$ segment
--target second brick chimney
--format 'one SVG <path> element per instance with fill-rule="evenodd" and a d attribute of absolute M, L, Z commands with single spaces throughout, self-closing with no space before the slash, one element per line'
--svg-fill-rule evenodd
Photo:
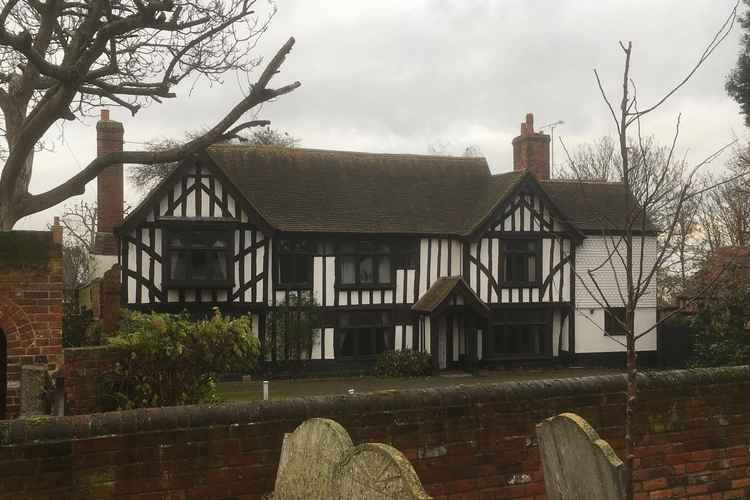
<path fill-rule="evenodd" d="M 115 164 L 107 167 L 97 176 L 97 231 L 94 249 L 94 255 L 117 257 L 118 247 L 114 234 L 114 228 L 122 222 L 123 218 L 124 188 L 122 164 Z M 111 152 L 122 151 L 124 131 L 122 123 L 110 120 L 109 110 L 101 110 L 101 116 L 96 126 L 97 134 L 97 155 L 102 156 Z M 107 269 L 100 269 L 101 273 Z"/>
<path fill-rule="evenodd" d="M 512 140 L 513 148 L 513 157 L 514 171 L 528 170 L 534 174 L 539 180 L 550 179 L 550 136 L 546 134 L 534 132 L 533 113 L 527 113 L 525 123 L 521 124 L 521 134 Z"/>

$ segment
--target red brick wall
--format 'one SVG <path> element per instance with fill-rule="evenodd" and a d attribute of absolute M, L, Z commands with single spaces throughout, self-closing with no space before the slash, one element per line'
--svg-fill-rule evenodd
<path fill-rule="evenodd" d="M 51 373 L 58 368 L 60 363 L 59 357 L 62 353 L 62 306 L 63 288 L 62 265 L 62 246 L 52 241 L 52 232 L 17 231 L 10 234 L 9 242 L 18 241 L 19 245 L 37 245 L 50 249 L 45 262 L 4 262 L 0 258 L 0 329 L 5 334 L 7 342 L 7 383 L 6 418 L 14 418 L 19 412 L 19 386 L 22 365 L 45 365 Z M 0 418 L 2 418 L 2 401 L 0 401 Z"/>
<path fill-rule="evenodd" d="M 111 371 L 116 357 L 116 351 L 109 347 L 104 346 L 92 347 L 64 348 L 64 364 L 63 369 L 65 393 L 65 415 L 76 415 L 92 413 L 97 411 L 96 399 L 97 393 L 96 389 L 98 380 L 100 376 Z"/>
<path fill-rule="evenodd" d="M 370 441 L 390 443 L 409 456 L 429 493 L 440 499 L 545 498 L 534 428 L 542 419 L 569 410 L 584 416 L 621 453 L 623 420 L 624 382 L 621 376 L 598 377 L 389 392 L 370 395 L 338 396 L 212 406 L 193 406 L 132 411 L 25 422 L 21 420 L 0 423 L 0 499 L 84 498 L 215 499 L 230 497 L 257 499 L 272 489 L 283 435 L 305 419 L 317 416 L 334 418 L 347 428 L 355 443 Z M 747 498 L 750 494 L 750 366 L 730 369 L 663 372 L 641 378 L 642 400 L 638 418 L 637 498 Z"/>

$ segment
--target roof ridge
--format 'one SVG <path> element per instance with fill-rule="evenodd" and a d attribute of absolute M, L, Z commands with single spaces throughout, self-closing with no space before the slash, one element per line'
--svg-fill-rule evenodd
<path fill-rule="evenodd" d="M 373 152 L 345 150 L 310 148 L 302 148 L 296 147 L 290 148 L 282 146 L 220 143 L 209 145 L 207 149 L 241 149 L 252 150 L 256 149 L 261 150 L 282 150 L 290 152 L 316 153 L 320 154 L 331 153 L 343 154 L 355 156 L 374 157 L 407 158 L 437 159 L 466 162 L 468 163 L 477 162 L 482 162 L 487 163 L 486 157 L 482 156 L 473 157 L 411 153 L 403 153 Z"/>
<path fill-rule="evenodd" d="M 585 184 L 608 185 L 623 185 L 623 182 L 619 181 L 598 180 L 592 179 L 571 179 L 552 178 L 540 180 L 539 182 L 544 183 L 576 184 Z"/>

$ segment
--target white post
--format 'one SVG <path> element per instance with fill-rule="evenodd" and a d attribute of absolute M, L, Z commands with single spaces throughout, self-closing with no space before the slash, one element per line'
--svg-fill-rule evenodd
<path fill-rule="evenodd" d="M 264 380 L 263 383 L 263 400 L 268 400 L 269 398 L 269 382 L 268 380 Z"/>

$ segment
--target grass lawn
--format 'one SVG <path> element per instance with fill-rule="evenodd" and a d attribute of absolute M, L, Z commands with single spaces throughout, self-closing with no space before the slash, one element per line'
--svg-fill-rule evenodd
<path fill-rule="evenodd" d="M 311 378 L 270 380 L 270 399 L 278 399 L 319 395 L 337 395 L 346 394 L 350 388 L 357 393 L 366 393 L 387 390 L 424 388 L 530 380 L 578 377 L 606 374 L 622 373 L 622 370 L 605 369 L 569 368 L 565 369 L 514 370 L 492 371 L 476 376 L 460 374 L 451 374 L 428 377 L 410 378 L 380 378 L 372 376 L 337 378 Z M 224 382 L 218 384 L 219 397 L 228 401 L 262 400 L 262 380 L 248 382 Z"/>

